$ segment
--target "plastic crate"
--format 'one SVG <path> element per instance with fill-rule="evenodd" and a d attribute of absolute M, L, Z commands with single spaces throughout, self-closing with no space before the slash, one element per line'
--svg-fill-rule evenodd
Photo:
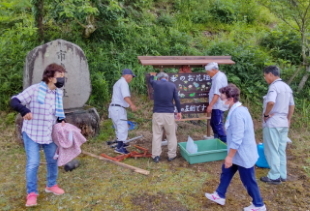
<path fill-rule="evenodd" d="M 227 155 L 227 145 L 218 139 L 211 139 L 207 140 L 202 140 L 194 141 L 195 145 L 196 143 L 198 147 L 198 152 L 192 154 L 187 152 L 186 150 L 186 146 L 187 142 L 182 142 L 178 143 L 182 157 L 191 164 L 207 162 L 220 160 L 224 160 Z"/>

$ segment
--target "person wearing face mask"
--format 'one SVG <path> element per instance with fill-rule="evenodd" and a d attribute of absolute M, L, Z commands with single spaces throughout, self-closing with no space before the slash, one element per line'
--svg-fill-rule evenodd
<path fill-rule="evenodd" d="M 240 91 L 234 84 L 229 84 L 228 86 L 224 87 L 219 90 L 221 94 L 220 97 L 229 108 L 228 116 L 225 122 L 225 127 L 227 135 L 227 142 L 228 154 L 226 157 L 222 166 L 222 172 L 220 178 L 220 183 L 214 193 L 205 193 L 205 195 L 208 199 L 221 205 L 225 205 L 226 191 L 235 173 L 238 171 L 242 182 L 248 193 L 252 198 L 252 204 L 249 206 L 244 208 L 244 211 L 265 211 L 266 207 L 261 196 L 260 191 L 255 178 L 255 164 L 258 159 L 258 153 L 255 138 L 253 121 L 247 108 L 243 106 L 241 102 L 239 101 Z"/>
<path fill-rule="evenodd" d="M 211 113 L 211 117 L 210 124 L 212 128 L 214 136 L 214 138 L 217 138 L 226 143 L 226 135 L 223 124 L 224 112 L 225 111 L 227 110 L 227 106 L 225 106 L 219 97 L 220 95 L 220 91 L 219 93 L 220 88 L 224 87 L 228 84 L 226 75 L 223 72 L 219 71 L 218 64 L 214 62 L 211 62 L 205 66 L 205 69 L 207 73 L 212 79 L 212 84 L 209 93 L 209 104 L 207 108 L 207 113 Z"/>
<path fill-rule="evenodd" d="M 62 96 L 63 98 L 63 92 L 60 88 L 64 85 L 64 79 L 65 69 L 60 65 L 54 63 L 47 66 L 43 73 L 43 77 L 40 83 L 32 85 L 17 95 L 12 97 L 10 103 L 11 107 L 20 113 L 23 118 L 22 135 L 27 158 L 26 169 L 26 185 L 27 193 L 26 206 L 28 207 L 37 205 L 38 188 L 37 187 L 37 175 L 40 162 L 40 148 L 43 148 L 47 165 L 47 183 L 45 188 L 45 192 L 52 193 L 56 195 L 64 194 L 64 190 L 60 188 L 57 184 L 58 170 L 57 161 L 53 158 L 55 154 L 57 147 L 52 138 L 52 129 L 54 124 L 60 123 L 64 125 L 65 113 L 64 115 Z"/>

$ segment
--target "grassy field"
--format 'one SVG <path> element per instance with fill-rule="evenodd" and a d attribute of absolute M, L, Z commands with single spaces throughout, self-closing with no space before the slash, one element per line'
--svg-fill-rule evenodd
<path fill-rule="evenodd" d="M 122 167 L 84 155 L 78 156 L 81 166 L 71 172 L 66 172 L 60 166 L 58 183 L 67 193 L 61 196 L 55 196 L 44 192 L 46 172 L 43 153 L 38 178 L 39 195 L 37 208 L 25 208 L 25 153 L 23 147 L 16 142 L 14 133 L 13 114 L 0 113 L 1 121 L 0 126 L 0 176 L 1 180 L 0 187 L 0 210 L 38 210 L 42 211 L 65 210 L 97 210 L 112 211 L 116 210 L 141 211 L 151 210 L 156 211 L 193 211 L 208 210 L 213 211 L 222 210 L 237 211 L 250 204 L 251 199 L 247 194 L 237 173 L 228 190 L 226 205 L 222 206 L 212 203 L 205 198 L 204 193 L 214 191 L 218 184 L 222 161 L 190 165 L 179 155 L 177 159 L 172 162 L 167 161 L 166 146 L 163 147 L 162 161 L 156 165 L 150 158 L 128 159 L 124 163 L 151 171 L 148 176 L 133 172 Z M 288 147 L 288 163 L 289 181 L 276 186 L 258 182 L 260 188 L 268 210 L 275 211 L 303 211 L 310 210 L 310 182 L 310 146 L 308 142 L 310 133 L 302 128 L 290 130 L 290 136 L 293 141 Z M 112 156 L 117 156 L 105 142 L 114 138 L 110 120 L 102 118 L 100 135 L 84 144 L 82 150 L 98 155 L 105 153 Z M 135 118 L 139 124 L 138 129 L 131 131 L 129 137 L 134 137 L 142 134 L 144 138 L 133 142 L 136 144 L 151 149 L 151 114 L 145 111 L 150 111 L 150 104 L 143 100 L 144 103 L 140 103 L 144 110 L 128 116 Z M 178 123 L 178 142 L 186 142 L 188 134 L 195 140 L 201 140 L 206 130 L 203 124 L 197 125 L 190 123 Z M 257 142 L 261 142 L 261 131 L 260 122 L 255 120 Z M 257 168 L 256 174 L 257 178 L 267 175 L 267 169 Z"/>

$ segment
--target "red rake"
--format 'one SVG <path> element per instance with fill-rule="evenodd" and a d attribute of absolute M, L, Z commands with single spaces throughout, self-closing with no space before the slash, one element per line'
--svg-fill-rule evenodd
<path fill-rule="evenodd" d="M 123 161 L 125 159 L 132 157 L 136 159 L 137 158 L 146 157 L 150 157 L 153 155 L 149 153 L 148 149 L 142 147 L 137 145 L 132 145 L 136 148 L 144 152 L 142 153 L 140 153 L 136 151 L 133 151 L 128 154 L 116 156 L 117 157 L 111 157 L 105 154 L 101 154 L 100 156 L 101 156 L 108 159 L 119 162 Z"/>

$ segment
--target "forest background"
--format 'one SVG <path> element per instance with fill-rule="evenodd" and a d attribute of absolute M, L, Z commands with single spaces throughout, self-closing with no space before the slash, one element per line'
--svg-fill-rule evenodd
<path fill-rule="evenodd" d="M 121 69 L 130 67 L 138 76 L 131 85 L 131 90 L 139 94 L 145 94 L 146 90 L 144 74 L 155 70 L 151 67 L 140 65 L 136 56 L 145 55 L 160 56 L 177 55 L 181 56 L 190 55 L 196 56 L 231 55 L 236 65 L 224 65 L 220 67 L 228 76 L 229 81 L 241 88 L 243 100 L 261 105 L 262 97 L 266 92 L 267 86 L 262 77 L 262 69 L 268 65 L 278 65 L 282 68 L 281 76 L 294 89 L 297 107 L 306 112 L 309 106 L 310 83 L 307 79 L 309 75 L 309 48 L 308 44 L 310 23 L 309 1 L 303 0 L 284 0 L 276 1 L 254 0 L 52 0 L 1 0 L 0 5 L 0 110 L 8 111 L 8 101 L 10 97 L 22 90 L 22 81 L 23 69 L 27 53 L 38 45 L 60 38 L 77 44 L 83 49 L 87 57 L 91 76 L 92 92 L 87 104 L 94 106 L 102 113 L 105 104 L 110 100 L 113 83 L 119 78 Z M 166 69 L 167 73 L 178 69 Z M 303 115 L 304 119 L 310 115 Z"/>
<path fill-rule="evenodd" d="M 129 118 L 135 118 L 139 124 L 139 129 L 130 132 L 130 137 L 143 134 L 146 138 L 137 144 L 151 148 L 151 114 L 152 104 L 147 97 L 145 73 L 159 71 L 150 66 L 142 66 L 136 56 L 212 56 L 230 55 L 237 64 L 231 65 L 221 65 L 220 69 L 227 74 L 229 82 L 234 83 L 241 89 L 241 100 L 250 110 L 254 120 L 257 142 L 261 141 L 262 133 L 261 127 L 262 97 L 266 94 L 268 86 L 264 80 L 262 70 L 269 65 L 278 65 L 281 69 L 281 78 L 291 86 L 294 92 L 296 107 L 290 132 L 293 144 L 288 146 L 288 161 L 290 181 L 275 187 L 267 184 L 259 183 L 266 204 L 269 210 L 310 210 L 309 200 L 310 162 L 309 128 L 310 124 L 310 83 L 308 79 L 310 71 L 309 55 L 310 0 L 114 0 L 0 0 L 0 161 L 0 207 L 4 210 L 24 210 L 25 191 L 24 178 L 25 155 L 23 147 L 15 143 L 14 122 L 17 113 L 11 110 L 8 104 L 10 97 L 22 91 L 23 70 L 27 53 L 37 46 L 59 38 L 75 43 L 83 49 L 88 61 L 91 80 L 92 92 L 87 104 L 96 107 L 102 117 L 100 134 L 83 145 L 83 149 L 98 155 L 103 152 L 116 156 L 104 142 L 114 138 L 113 127 L 107 118 L 107 109 L 113 85 L 119 79 L 122 68 L 131 68 L 137 76 L 130 85 L 134 100 L 140 109 L 135 113 L 129 112 Z M 219 179 L 221 161 L 190 165 L 179 157 L 172 163 L 164 161 L 157 165 L 148 159 L 127 159 L 126 163 L 151 171 L 150 176 L 138 175 L 111 164 L 102 164 L 101 161 L 79 156 L 81 160 L 81 167 L 69 173 L 60 170 L 59 181 L 68 193 L 61 197 L 56 197 L 40 192 L 38 210 L 203 210 L 238 210 L 250 201 L 238 178 L 233 181 L 228 192 L 227 206 L 223 208 L 206 201 L 203 193 L 213 191 Z M 186 122 L 178 124 L 178 141 L 186 141 L 188 134 L 198 141 L 205 132 L 205 126 Z M 40 188 L 44 187 L 45 173 L 44 168 L 39 174 Z M 257 178 L 266 175 L 268 170 L 264 169 L 257 169 Z M 165 69 L 166 72 L 177 72 L 177 69 Z M 193 71 L 203 71 L 201 67 Z"/>

